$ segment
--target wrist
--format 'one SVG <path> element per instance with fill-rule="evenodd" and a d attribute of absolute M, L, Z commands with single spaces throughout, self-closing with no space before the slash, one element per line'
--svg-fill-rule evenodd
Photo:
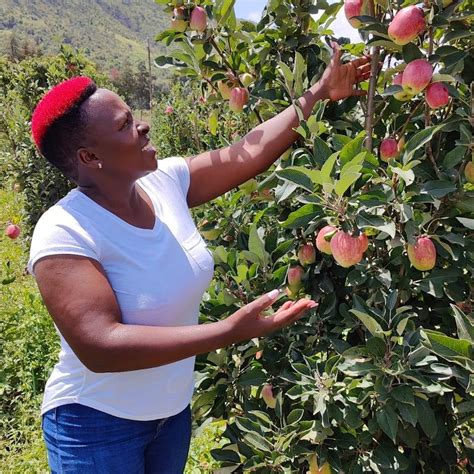
<path fill-rule="evenodd" d="M 310 91 L 315 100 L 315 101 L 322 100 L 330 99 L 330 96 L 328 88 L 322 83 L 318 81 L 310 87 L 309 91 Z"/>

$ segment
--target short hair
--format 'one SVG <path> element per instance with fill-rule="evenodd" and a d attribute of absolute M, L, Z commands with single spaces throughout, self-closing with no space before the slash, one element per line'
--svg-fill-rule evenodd
<path fill-rule="evenodd" d="M 67 177 L 76 182 L 78 178 L 78 169 L 75 153 L 85 137 L 85 133 L 88 117 L 81 105 L 97 90 L 97 85 L 87 76 L 78 76 L 61 82 L 46 93 L 37 105 L 32 115 L 31 126 L 33 139 L 40 153 Z"/>

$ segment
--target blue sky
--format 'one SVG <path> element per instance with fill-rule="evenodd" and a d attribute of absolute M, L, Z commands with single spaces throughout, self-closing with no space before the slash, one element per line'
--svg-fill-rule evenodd
<path fill-rule="evenodd" d="M 260 19 L 262 11 L 267 2 L 266 0 L 236 0 L 235 5 L 235 9 L 237 17 L 257 21 Z M 335 20 L 332 25 L 332 28 L 336 36 L 344 36 L 349 37 L 352 41 L 359 42 L 361 39 L 356 29 L 352 28 L 347 21 L 341 8 Z"/>

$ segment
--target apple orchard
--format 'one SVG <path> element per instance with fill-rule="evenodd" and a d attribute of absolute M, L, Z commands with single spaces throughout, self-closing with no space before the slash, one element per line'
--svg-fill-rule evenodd
<path fill-rule="evenodd" d="M 161 1 L 170 16 L 170 28 L 157 37 L 171 47 L 169 55 L 156 58 L 158 67 L 170 67 L 201 90 L 200 102 L 209 112 L 206 133 L 218 137 L 229 117 L 255 125 L 293 104 L 300 118 L 297 141 L 268 171 L 205 208 L 194 211 L 215 258 L 216 273 L 202 306 L 202 322 L 218 321 L 269 289 L 285 285 L 288 299 L 307 295 L 319 302 L 318 310 L 279 332 L 197 358 L 197 394 L 192 408 L 199 424 L 208 418 L 227 420 L 222 445 L 211 452 L 228 472 L 467 472 L 473 461 L 474 446 L 472 418 L 474 381 L 473 360 L 474 169 L 471 113 L 473 64 L 472 53 L 472 15 L 466 2 L 452 1 L 399 2 L 347 0 L 343 2 L 269 0 L 258 24 L 236 19 L 231 0 L 197 2 Z M 343 61 L 371 52 L 371 78 L 362 85 L 368 94 L 333 103 L 319 101 L 306 121 L 296 100 L 322 73 L 330 57 L 331 24 L 340 8 L 361 37 L 359 44 L 337 39 L 344 51 Z M 227 102 L 229 109 L 218 116 L 212 108 Z M 174 121 L 172 97 L 164 120 Z"/>
<path fill-rule="evenodd" d="M 168 46 L 168 55 L 155 58 L 155 65 L 177 72 L 177 86 L 155 110 L 151 130 L 163 156 L 199 152 L 199 148 L 212 149 L 241 139 L 248 130 L 292 105 L 300 118 L 297 141 L 266 172 L 206 205 L 191 211 L 215 258 L 215 275 L 201 305 L 201 323 L 219 321 L 266 292 L 281 286 L 286 289 L 283 299 L 295 299 L 306 295 L 319 302 L 319 308 L 281 331 L 197 357 L 193 417 L 200 425 L 216 419 L 225 420 L 225 430 L 211 454 L 225 472 L 406 473 L 471 472 L 474 460 L 474 368 L 473 357 L 474 181 L 472 100 L 474 65 L 472 53 L 472 12 L 467 1 L 390 2 L 349 0 L 330 4 L 323 0 L 269 0 L 259 23 L 236 19 L 232 0 L 201 1 L 160 0 L 171 26 L 156 37 Z M 107 85 L 87 60 L 63 47 L 61 56 L 44 64 L 36 57 L 0 75 L 20 118 L 8 122 L 10 136 L 19 142 L 9 168 L 25 193 L 26 213 L 22 235 L 27 235 L 42 212 L 72 187 L 37 155 L 29 137 L 28 115 L 45 90 L 73 74 L 91 75 L 97 83 Z M 330 59 L 332 39 L 343 49 L 343 62 L 371 52 L 371 78 L 360 86 L 367 91 L 366 97 L 351 97 L 337 102 L 319 101 L 305 120 L 297 99 L 320 77 Z M 360 43 L 332 36 L 331 25 L 341 7 L 349 25 L 360 33 Z M 10 222 L 4 233 L 13 240 L 21 234 L 18 222 Z M 46 365 L 35 348 L 36 365 Z M 9 367 L 11 379 L 17 366 Z"/>

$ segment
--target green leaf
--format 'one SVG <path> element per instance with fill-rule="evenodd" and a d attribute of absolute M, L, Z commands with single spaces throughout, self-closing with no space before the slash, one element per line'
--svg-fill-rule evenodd
<path fill-rule="evenodd" d="M 321 178 L 323 183 L 332 184 L 332 180 L 330 176 L 336 161 L 339 154 L 339 152 L 335 152 L 328 158 L 324 164 L 321 169 Z"/>
<path fill-rule="evenodd" d="M 392 389 L 391 394 L 392 397 L 399 402 L 402 403 L 414 406 L 415 404 L 413 391 L 411 387 L 407 385 L 400 385 Z"/>
<path fill-rule="evenodd" d="M 319 137 L 315 137 L 314 141 L 313 152 L 314 155 L 317 161 L 326 161 L 332 153 L 331 150 L 324 140 L 323 140 Z"/>
<path fill-rule="evenodd" d="M 259 450 L 270 453 L 270 452 L 274 451 L 274 446 L 262 436 L 254 431 L 250 433 L 244 433 L 243 437 L 246 442 L 251 446 Z"/>
<path fill-rule="evenodd" d="M 415 405 L 417 410 L 418 416 L 418 420 L 421 427 L 427 436 L 432 439 L 436 436 L 438 428 L 436 422 L 435 415 L 428 401 L 417 397 L 415 399 Z"/>
<path fill-rule="evenodd" d="M 211 134 L 215 136 L 217 134 L 218 122 L 218 110 L 214 109 L 211 113 L 208 120 L 208 124 Z"/>
<path fill-rule="evenodd" d="M 459 356 L 464 358 L 471 359 L 473 355 L 473 345 L 469 340 L 461 339 L 456 339 L 439 332 L 425 329 L 424 332 L 427 337 L 429 342 L 428 345 L 434 352 L 447 358 L 455 356 Z"/>
<path fill-rule="evenodd" d="M 342 196 L 349 189 L 352 184 L 354 184 L 361 175 L 361 173 L 357 172 L 346 172 L 340 179 L 335 182 L 334 188 L 337 195 Z"/>
<path fill-rule="evenodd" d="M 403 419 L 404 420 L 409 423 L 414 427 L 415 427 L 418 421 L 418 415 L 417 410 L 415 406 L 415 401 L 413 405 L 411 405 L 403 403 L 397 403 L 397 407 L 400 414 Z"/>
<path fill-rule="evenodd" d="M 408 63 L 414 60 L 423 58 L 425 56 L 415 44 L 410 42 L 402 47 L 402 55 L 405 62 Z"/>
<path fill-rule="evenodd" d="M 301 420 L 302 416 L 303 418 L 304 410 L 302 409 L 295 409 L 291 411 L 287 417 L 287 423 L 288 425 L 296 423 Z"/>
<path fill-rule="evenodd" d="M 282 223 L 282 227 L 287 228 L 297 228 L 305 226 L 321 213 L 321 209 L 319 206 L 312 204 L 305 204 L 297 210 L 289 214 L 289 215 L 286 221 Z"/>
<path fill-rule="evenodd" d="M 433 181 L 428 181 L 423 184 L 420 189 L 420 194 L 427 194 L 434 198 L 439 199 L 456 190 L 457 189 L 456 184 L 449 181 L 439 180 L 435 180 Z"/>
<path fill-rule="evenodd" d="M 461 339 L 470 340 L 468 341 L 474 342 L 474 325 L 466 315 L 455 305 L 451 304 L 451 308 L 454 316 L 457 328 L 458 336 Z"/>
<path fill-rule="evenodd" d="M 379 216 L 369 214 L 365 212 L 361 212 L 356 218 L 357 225 L 359 229 L 368 228 L 373 227 L 388 234 L 393 238 L 395 237 L 396 231 L 395 223 L 393 221 L 387 220 Z"/>
<path fill-rule="evenodd" d="M 302 172 L 301 170 L 294 167 L 289 167 L 276 171 L 276 175 L 280 178 L 289 181 L 306 190 L 313 193 L 314 187 L 313 183 L 306 173 Z"/>
<path fill-rule="evenodd" d="M 284 79 L 286 87 L 287 87 L 288 91 L 290 94 L 290 96 L 293 96 L 293 74 L 290 68 L 283 62 L 279 62 L 279 70 Z"/>
<path fill-rule="evenodd" d="M 465 227 L 471 230 L 474 230 L 474 219 L 459 217 L 455 218 Z"/>
<path fill-rule="evenodd" d="M 367 314 L 360 311 L 353 309 L 348 310 L 355 315 L 364 325 L 373 336 L 381 338 L 383 337 L 383 331 L 379 323 L 373 318 Z"/>
<path fill-rule="evenodd" d="M 241 375 L 238 379 L 238 383 L 242 386 L 259 386 L 263 384 L 267 381 L 267 372 L 260 368 L 255 367 L 248 370 Z"/>
<path fill-rule="evenodd" d="M 389 406 L 385 406 L 376 412 L 376 417 L 377 421 L 380 427 L 389 438 L 395 443 L 398 426 L 398 418 L 395 411 Z"/>
<path fill-rule="evenodd" d="M 435 126 L 428 127 L 413 135 L 408 141 L 405 148 L 405 152 L 404 161 L 405 163 L 410 160 L 415 151 L 430 141 L 434 135 L 436 133 L 443 128 L 443 125 L 437 125 Z"/>
<path fill-rule="evenodd" d="M 364 133 L 352 140 L 348 143 L 344 145 L 340 152 L 339 157 L 340 157 L 341 165 L 344 165 L 349 162 L 361 152 L 363 142 L 365 138 L 365 133 Z M 362 159 L 363 162 L 363 156 Z"/>
<path fill-rule="evenodd" d="M 240 462 L 240 457 L 238 453 L 237 452 L 230 449 L 211 449 L 210 453 L 213 458 L 218 461 L 223 462 L 229 462 L 233 464 L 239 464 Z M 166 0 L 167 3 L 168 0 Z"/>
<path fill-rule="evenodd" d="M 295 96 L 298 97 L 302 96 L 304 92 L 303 83 L 303 78 L 306 74 L 306 64 L 304 59 L 302 55 L 297 51 L 295 55 L 293 74 L 294 82 Z"/>
<path fill-rule="evenodd" d="M 257 225 L 255 222 L 250 229 L 249 241 L 248 245 L 249 247 L 249 251 L 253 253 L 258 256 L 263 266 L 267 264 L 269 260 L 269 256 L 265 249 L 265 245 L 263 241 L 258 232 Z"/>

